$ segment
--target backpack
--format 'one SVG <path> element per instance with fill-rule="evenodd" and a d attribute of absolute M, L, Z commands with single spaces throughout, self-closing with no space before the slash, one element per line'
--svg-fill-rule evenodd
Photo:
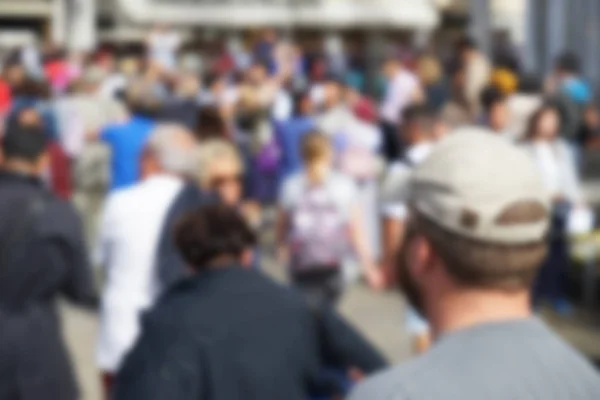
<path fill-rule="evenodd" d="M 305 186 L 291 214 L 291 245 L 292 269 L 303 271 L 319 269 L 334 269 L 339 268 L 349 249 L 348 222 L 341 205 L 335 200 L 335 195 L 330 188 L 324 185 L 313 187 Z"/>

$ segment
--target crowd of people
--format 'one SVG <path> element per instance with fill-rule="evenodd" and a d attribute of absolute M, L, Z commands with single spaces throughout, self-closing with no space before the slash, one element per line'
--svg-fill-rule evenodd
<path fill-rule="evenodd" d="M 217 54 L 184 53 L 180 36 L 162 26 L 149 35 L 144 55 L 120 54 L 104 50 L 88 55 L 66 55 L 53 47 L 45 51 L 16 51 L 5 60 L 0 85 L 0 110 L 3 115 L 0 202 L 0 400 L 75 400 L 79 396 L 62 339 L 54 300 L 60 295 L 100 313 L 97 361 L 107 400 L 260 399 L 366 399 L 529 398 L 588 400 L 600 398 L 600 377 L 588 362 L 533 316 L 532 309 L 547 304 L 562 314 L 572 311 L 563 287 L 569 261 L 568 235 L 593 230 L 594 216 L 582 193 L 580 174 L 582 154 L 600 148 L 600 113 L 593 88 L 579 73 L 578 58 L 564 53 L 545 82 L 521 72 L 517 57 L 505 52 L 488 59 L 469 38 L 460 41 L 447 61 L 430 52 L 390 51 L 381 61 L 380 75 L 371 76 L 362 57 L 337 51 L 306 49 L 268 29 L 251 45 L 225 48 Z M 362 382 L 366 376 L 386 369 L 387 360 L 334 310 L 346 291 L 359 275 L 376 291 L 400 287 L 407 298 L 406 326 L 419 358 Z M 261 271 L 269 258 L 285 269 L 291 289 L 275 283 Z M 275 246 L 265 245 L 265 232 L 275 231 Z"/>

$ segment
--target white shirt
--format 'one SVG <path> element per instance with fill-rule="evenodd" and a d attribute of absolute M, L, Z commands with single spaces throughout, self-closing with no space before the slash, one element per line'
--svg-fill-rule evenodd
<path fill-rule="evenodd" d="M 419 81 L 417 77 L 409 71 L 401 70 L 395 76 L 388 84 L 387 91 L 381 106 L 380 113 L 383 120 L 389 123 L 397 124 L 401 122 L 402 118 L 402 113 L 407 106 L 411 104 L 414 95 L 419 86 Z"/>
<path fill-rule="evenodd" d="M 273 103 L 272 114 L 275 121 L 280 122 L 284 122 L 290 119 L 292 115 L 293 111 L 293 101 L 290 95 L 287 91 L 283 90 L 279 90 L 276 95 Z"/>
<path fill-rule="evenodd" d="M 382 201 L 381 211 L 384 217 L 400 220 L 405 220 L 408 215 L 408 209 L 405 202 L 407 195 L 408 185 L 413 167 L 424 161 L 429 155 L 433 148 L 433 143 L 422 143 L 410 147 L 406 153 L 405 160 L 394 162 L 390 167 L 387 175 L 383 183 L 381 195 Z"/>
<path fill-rule="evenodd" d="M 141 313 L 152 305 L 158 293 L 155 277 L 155 258 L 158 244 L 166 215 L 177 194 L 182 190 L 183 183 L 180 179 L 166 175 L 158 175 L 147 179 L 130 188 L 110 194 L 102 217 L 99 244 L 96 255 L 98 263 L 106 268 L 106 283 L 103 295 L 97 358 L 101 370 L 107 372 L 116 372 L 126 354 L 134 344 L 139 333 L 139 318 Z"/>
<path fill-rule="evenodd" d="M 171 70 L 175 69 L 177 62 L 177 52 L 180 48 L 182 40 L 178 32 L 168 31 L 166 32 L 155 32 L 151 34 L 148 41 L 150 57 L 152 60 L 158 63 L 167 70 Z"/>
<path fill-rule="evenodd" d="M 577 203 L 582 200 L 582 196 L 579 179 L 574 158 L 573 151 L 568 144 L 559 139 L 553 142 L 534 142 L 526 145 L 526 149 L 530 152 L 540 172 L 545 185 L 551 196 L 556 197 L 562 197 L 571 202 Z"/>

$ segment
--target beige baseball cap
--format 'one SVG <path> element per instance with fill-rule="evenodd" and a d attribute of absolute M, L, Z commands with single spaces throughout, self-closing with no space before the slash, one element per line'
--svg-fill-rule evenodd
<path fill-rule="evenodd" d="M 549 228 L 550 210 L 550 197 L 542 182 L 542 177 L 528 154 L 514 144 L 482 128 L 466 127 L 457 130 L 438 144 L 430 156 L 414 170 L 410 180 L 408 195 L 409 204 L 413 210 L 450 231 L 469 238 L 489 243 L 508 244 L 527 244 L 543 240 Z M 545 210 L 527 222 L 505 223 L 502 216 L 513 207 L 520 204 L 536 205 L 538 210 Z"/>

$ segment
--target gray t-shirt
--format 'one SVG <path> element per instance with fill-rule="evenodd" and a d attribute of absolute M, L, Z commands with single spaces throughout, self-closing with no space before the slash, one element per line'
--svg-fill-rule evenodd
<path fill-rule="evenodd" d="M 538 319 L 524 320 L 483 325 L 445 336 L 428 352 L 412 361 L 368 379 L 355 390 L 348 400 L 595 400 L 600 399 L 600 375 L 585 359 L 565 343 Z"/>

